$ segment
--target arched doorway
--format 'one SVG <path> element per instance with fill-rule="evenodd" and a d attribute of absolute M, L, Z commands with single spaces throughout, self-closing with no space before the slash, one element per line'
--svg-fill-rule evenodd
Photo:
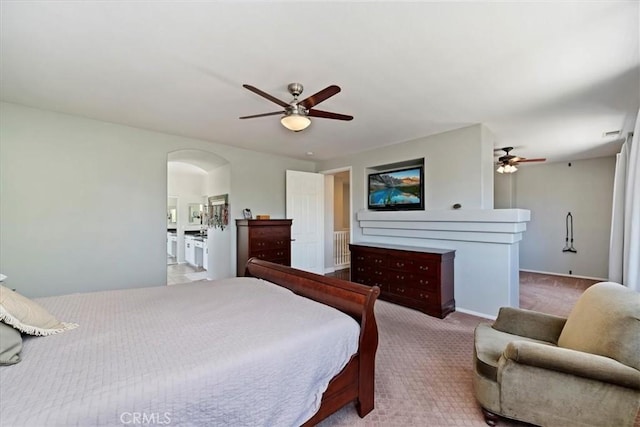
<path fill-rule="evenodd" d="M 209 228 L 203 218 L 209 197 L 230 193 L 230 163 L 219 155 L 203 150 L 185 149 L 168 153 L 167 162 L 167 284 L 176 284 L 205 279 L 217 279 L 231 276 L 229 269 L 230 262 L 231 242 L 229 229 Z"/>

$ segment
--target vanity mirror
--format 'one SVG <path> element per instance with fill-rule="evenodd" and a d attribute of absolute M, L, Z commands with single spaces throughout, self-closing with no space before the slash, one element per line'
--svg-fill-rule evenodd
<path fill-rule="evenodd" d="M 190 225 L 198 224 L 202 224 L 202 217 L 204 210 L 204 204 L 199 204 L 192 203 L 188 205 L 189 218 L 188 219 Z"/>
<path fill-rule="evenodd" d="M 169 197 L 167 200 L 167 228 L 175 228 L 177 225 L 177 198 Z"/>

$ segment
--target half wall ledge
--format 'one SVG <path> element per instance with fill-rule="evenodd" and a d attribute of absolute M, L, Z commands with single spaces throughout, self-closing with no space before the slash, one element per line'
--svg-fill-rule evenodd
<path fill-rule="evenodd" d="M 363 240 L 368 242 L 406 245 L 420 247 L 436 247 L 456 250 L 454 274 L 456 305 L 459 311 L 494 319 L 500 307 L 504 306 L 519 307 L 519 243 L 526 229 L 526 224 L 530 219 L 530 211 L 523 209 L 506 209 L 478 210 L 424 211 L 377 211 L 361 210 L 356 213 L 356 218 L 362 231 Z"/>

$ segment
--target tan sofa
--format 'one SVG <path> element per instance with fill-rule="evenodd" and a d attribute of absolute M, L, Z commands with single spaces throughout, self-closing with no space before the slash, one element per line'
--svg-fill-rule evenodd
<path fill-rule="evenodd" d="M 567 319 L 523 309 L 501 308 L 494 324 L 482 323 L 475 329 L 474 362 L 474 387 L 476 397 L 483 410 L 487 424 L 494 426 L 499 419 L 498 415 L 543 426 L 632 426 L 640 408 L 640 294 L 616 283 L 602 282 L 592 286 L 582 294 Z"/>

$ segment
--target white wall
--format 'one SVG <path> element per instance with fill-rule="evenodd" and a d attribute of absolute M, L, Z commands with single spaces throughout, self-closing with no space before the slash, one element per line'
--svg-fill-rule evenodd
<path fill-rule="evenodd" d="M 344 204 L 344 190 L 343 181 L 337 176 L 336 176 L 332 185 L 333 189 L 333 210 L 334 222 L 332 226 L 331 231 L 336 230 L 341 230 L 344 228 L 345 218 L 345 213 Z"/>
<path fill-rule="evenodd" d="M 178 162 L 169 161 L 167 166 L 168 170 L 168 193 L 170 196 L 179 195 L 201 196 L 206 194 L 205 187 L 205 183 L 208 179 L 207 172 L 195 166 Z"/>
<path fill-rule="evenodd" d="M 602 279 L 608 278 L 608 257 L 615 156 L 585 160 L 572 161 L 570 168 L 567 163 L 558 163 L 522 165 L 517 172 L 509 177 L 499 177 L 496 181 L 496 204 L 499 200 L 502 207 L 515 207 L 531 210 L 531 219 L 520 247 L 520 267 L 524 270 L 574 275 Z M 562 252 L 566 237 L 565 220 L 568 212 L 572 213 L 574 225 L 574 243 L 577 253 Z M 512 206 L 504 206 L 512 199 Z"/>
<path fill-rule="evenodd" d="M 240 218 L 244 206 L 283 219 L 285 210 L 285 173 L 286 169 L 315 171 L 314 163 L 253 152 L 221 144 L 155 132 L 5 103 L 1 103 L 2 124 L 0 131 L 0 271 L 9 277 L 7 284 L 28 296 L 42 296 L 109 289 L 165 285 L 166 281 L 166 244 L 167 154 L 182 149 L 197 149 L 212 152 L 229 161 L 231 172 L 231 234 L 235 236 L 235 218 Z M 230 272 L 235 262 L 235 237 L 231 242 Z"/>
<path fill-rule="evenodd" d="M 343 213 L 342 217 L 343 221 L 342 225 L 342 229 L 346 230 L 351 228 L 350 207 L 350 201 L 351 197 L 350 190 L 350 182 L 343 182 L 342 185 L 343 189 L 342 194 L 342 205 Z"/>
<path fill-rule="evenodd" d="M 494 205 L 495 209 L 506 209 L 515 207 L 515 178 L 516 174 L 500 174 L 496 173 L 494 180 L 494 187 L 495 191 L 494 196 Z"/>
<path fill-rule="evenodd" d="M 209 258 L 207 274 L 207 278 L 212 280 L 235 276 L 235 266 L 236 258 L 232 254 L 230 249 L 235 243 L 235 233 L 234 224 L 230 224 L 225 229 L 213 228 L 208 229 L 208 246 Z M 227 163 L 214 169 L 208 171 L 206 186 L 206 191 L 207 195 L 212 196 L 227 194 L 231 193 L 231 165 Z M 233 205 L 233 197 L 230 195 L 229 204 Z M 234 222 L 230 216 L 230 222 Z"/>
<path fill-rule="evenodd" d="M 212 196 L 221 195 L 230 193 L 231 189 L 231 165 L 227 163 L 214 169 L 208 171 L 205 187 L 205 194 Z"/>
<path fill-rule="evenodd" d="M 346 230 L 350 228 L 350 193 L 349 172 L 334 174 L 333 193 L 334 191 L 334 220 L 333 229 L 337 231 Z"/>
<path fill-rule="evenodd" d="M 353 225 L 355 212 L 366 208 L 367 191 L 366 186 L 367 179 L 366 168 L 406 161 L 424 157 L 425 161 L 425 210 L 448 210 L 456 203 L 461 203 L 464 209 L 493 209 L 493 175 L 488 175 L 482 161 L 492 164 L 493 148 L 488 146 L 490 132 L 481 125 L 474 125 L 468 127 L 410 141 L 325 161 L 319 163 L 320 170 L 329 170 L 352 166 L 351 198 L 353 206 L 351 217 Z M 363 240 L 360 227 L 354 227 L 353 239 L 357 242 Z"/>
<path fill-rule="evenodd" d="M 482 205 L 482 209 L 495 209 L 494 194 L 495 161 L 494 156 L 495 138 L 492 132 L 485 126 L 480 126 L 481 136 L 480 152 L 478 154 L 478 158 L 480 162 L 481 195 Z"/>
<path fill-rule="evenodd" d="M 335 185 L 335 175 L 325 175 L 324 178 L 324 231 L 324 264 L 325 272 L 328 273 L 335 271 L 334 260 L 334 241 L 335 213 L 335 199 L 334 195 Z"/>

